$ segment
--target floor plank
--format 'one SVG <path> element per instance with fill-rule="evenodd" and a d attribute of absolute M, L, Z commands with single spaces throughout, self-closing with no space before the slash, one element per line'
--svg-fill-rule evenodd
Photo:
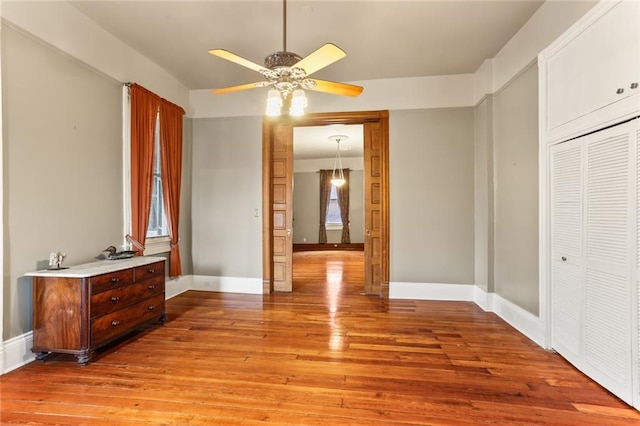
<path fill-rule="evenodd" d="M 261 296 L 190 291 L 167 301 L 168 321 L 164 326 L 147 329 L 100 352 L 88 366 L 79 366 L 71 356 L 59 355 L 42 362 L 34 362 L 0 377 L 0 424 L 32 425 L 246 425 L 270 423 L 288 425 L 586 425 L 639 425 L 640 414 L 607 392 L 554 353 L 543 350 L 493 314 L 485 312 L 473 303 L 411 300 L 386 301 L 364 294 L 362 252 L 295 252 L 294 292 Z"/>

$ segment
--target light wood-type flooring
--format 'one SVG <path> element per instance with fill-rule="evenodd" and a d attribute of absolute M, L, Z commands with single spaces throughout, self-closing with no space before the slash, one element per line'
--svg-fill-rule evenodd
<path fill-rule="evenodd" d="M 168 323 L 144 331 L 99 353 L 88 366 L 79 366 L 71 356 L 55 356 L 43 362 L 34 362 L 0 377 L 0 424 L 59 425 L 250 425 L 260 424 L 315 425 L 578 425 L 585 426 L 640 425 L 640 413 L 621 402 L 555 354 L 538 347 L 495 315 L 485 312 L 473 303 L 399 300 L 386 301 L 362 294 L 363 284 L 362 252 L 296 252 L 292 294 L 254 295 L 226 294 L 189 291 L 168 301 Z"/>

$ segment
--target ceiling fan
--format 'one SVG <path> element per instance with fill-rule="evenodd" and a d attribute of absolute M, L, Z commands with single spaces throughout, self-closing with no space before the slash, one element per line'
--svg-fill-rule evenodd
<path fill-rule="evenodd" d="M 327 43 L 304 58 L 295 53 L 286 50 L 286 0 L 283 0 L 283 50 L 268 55 L 264 60 L 265 66 L 261 66 L 224 49 L 211 49 L 209 53 L 243 66 L 258 72 L 264 77 L 266 81 L 262 81 L 225 88 L 213 89 L 213 94 L 222 94 L 260 87 L 273 87 L 269 94 L 269 100 L 276 96 L 281 100 L 292 94 L 294 103 L 299 94 L 304 97 L 302 89 L 346 96 L 356 97 L 363 91 L 363 87 L 359 86 L 336 82 L 309 78 L 311 74 L 345 57 L 346 53 L 337 46 L 331 43 Z"/>

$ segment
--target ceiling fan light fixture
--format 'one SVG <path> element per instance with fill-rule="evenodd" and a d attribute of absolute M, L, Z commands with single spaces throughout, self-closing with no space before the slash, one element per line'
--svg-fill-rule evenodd
<path fill-rule="evenodd" d="M 307 99 L 304 91 L 300 89 L 296 89 L 292 94 L 291 104 L 289 112 L 290 116 L 300 116 L 304 115 L 304 109 L 307 105 Z"/>
<path fill-rule="evenodd" d="M 281 109 L 283 104 L 283 100 L 280 93 L 277 89 L 269 89 L 267 98 L 266 115 L 269 116 L 279 116 L 281 113 Z"/>

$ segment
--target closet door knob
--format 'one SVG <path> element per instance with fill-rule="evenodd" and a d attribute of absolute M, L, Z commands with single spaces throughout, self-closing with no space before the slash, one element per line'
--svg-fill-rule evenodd
<path fill-rule="evenodd" d="M 616 92 L 618 94 L 622 94 L 624 92 L 624 88 L 618 88 Z"/>
<path fill-rule="evenodd" d="M 562 261 L 566 261 L 568 259 L 564 256 L 562 256 L 561 259 Z"/>

